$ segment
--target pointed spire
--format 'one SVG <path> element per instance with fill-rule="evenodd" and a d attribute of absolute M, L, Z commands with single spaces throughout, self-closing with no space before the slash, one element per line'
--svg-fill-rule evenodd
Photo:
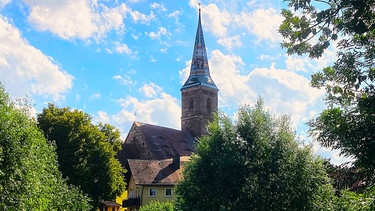
<path fill-rule="evenodd" d="M 203 31 L 201 21 L 201 13 L 200 2 L 199 5 L 199 9 L 198 26 L 197 28 L 195 41 L 192 59 L 190 73 L 188 80 L 185 83 L 181 89 L 183 89 L 194 86 L 201 85 L 207 86 L 215 89 L 218 90 L 215 84 L 211 78 L 209 68 L 206 50 L 204 39 Z"/>

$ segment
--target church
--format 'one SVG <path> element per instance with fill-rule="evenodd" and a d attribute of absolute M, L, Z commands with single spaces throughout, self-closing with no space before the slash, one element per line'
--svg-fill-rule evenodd
<path fill-rule="evenodd" d="M 124 210 L 137 210 L 140 206 L 149 204 L 152 201 L 157 200 L 161 202 L 175 199 L 174 190 L 177 183 L 181 180 L 183 167 L 184 164 L 195 150 L 195 145 L 198 138 L 207 134 L 207 124 L 213 120 L 213 112 L 217 111 L 218 107 L 218 89 L 211 77 L 210 73 L 201 21 L 201 9 L 199 9 L 198 23 L 192 57 L 190 74 L 181 89 L 181 130 L 174 129 L 140 122 L 134 122 L 122 146 L 122 150 L 118 152 L 117 157 L 123 166 L 127 171 L 125 178 L 127 185 L 127 190 L 124 196 L 118 199 L 116 203 L 121 203 Z"/>

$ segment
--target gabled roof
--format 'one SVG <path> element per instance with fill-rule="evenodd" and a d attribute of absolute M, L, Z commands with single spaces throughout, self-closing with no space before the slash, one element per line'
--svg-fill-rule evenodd
<path fill-rule="evenodd" d="M 201 9 L 199 9 L 199 15 L 198 24 L 195 41 L 192 59 L 190 73 L 189 77 L 181 89 L 182 90 L 190 87 L 199 86 L 203 86 L 217 90 L 218 90 L 210 75 L 209 67 L 208 62 L 205 43 L 204 40 L 203 31 L 201 21 Z"/>
<path fill-rule="evenodd" d="M 184 156 L 190 156 L 195 150 L 195 139 L 192 134 L 188 132 L 155 125 L 147 124 L 139 122 L 134 122 L 125 141 L 122 145 L 122 149 L 117 153 L 116 158 L 119 160 L 123 167 L 129 170 L 129 166 L 128 159 L 153 160 L 161 160 L 173 158 L 175 155 Z M 130 176 L 130 170 L 125 175 L 125 180 L 129 182 Z M 138 140 L 144 141 L 144 147 L 141 143 L 133 141 L 135 135 Z M 146 152 L 148 156 L 144 156 Z"/>
<path fill-rule="evenodd" d="M 181 156 L 190 156 L 195 149 L 195 139 L 192 134 L 188 132 L 160 126 L 138 122 L 134 122 L 131 130 L 139 130 L 142 139 L 145 143 L 145 146 L 151 155 L 151 159 L 159 160 L 171 158 L 177 154 Z M 136 159 L 147 159 L 140 155 L 139 151 L 136 146 L 129 145 L 124 147 L 130 149 L 131 149 L 131 157 L 127 158 Z M 134 144 L 127 138 L 132 139 L 132 137 L 127 137 L 124 144 Z"/>
<path fill-rule="evenodd" d="M 133 176 L 134 181 L 136 185 L 174 185 L 178 183 L 182 178 L 182 168 L 177 168 L 173 163 L 173 159 L 155 160 L 145 160 L 129 159 L 128 161 L 131 173 Z M 181 161 L 182 164 L 185 161 Z"/>

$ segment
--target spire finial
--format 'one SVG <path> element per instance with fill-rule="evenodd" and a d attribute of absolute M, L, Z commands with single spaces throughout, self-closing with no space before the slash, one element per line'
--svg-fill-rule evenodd
<path fill-rule="evenodd" d="M 198 2 L 199 8 L 199 14 L 201 11 L 201 4 L 202 3 Z"/>

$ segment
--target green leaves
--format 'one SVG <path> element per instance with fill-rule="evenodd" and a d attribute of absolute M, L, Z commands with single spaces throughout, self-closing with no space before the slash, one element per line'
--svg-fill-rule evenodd
<path fill-rule="evenodd" d="M 125 183 L 123 179 L 125 171 L 118 160 L 114 157 L 116 153 L 120 148 L 120 135 L 118 130 L 112 126 L 107 124 L 101 124 L 97 126 L 91 123 L 91 117 L 84 112 L 67 108 L 57 108 L 54 104 L 49 104 L 48 108 L 43 109 L 42 113 L 38 115 L 38 125 L 45 135 L 48 141 L 56 144 L 56 151 L 58 156 L 59 168 L 69 183 L 79 187 L 93 200 L 92 205 L 96 206 L 100 200 L 114 200 L 117 195 L 121 195 L 125 188 Z"/>
<path fill-rule="evenodd" d="M 295 140 L 294 132 L 291 126 L 289 116 L 275 117 L 263 109 L 263 101 L 259 99 L 255 107 L 244 107 L 239 110 L 237 124 L 232 124 L 231 120 L 225 116 L 221 115 L 209 126 L 210 135 L 204 137 L 199 140 L 196 153 L 184 169 L 184 178 L 177 187 L 178 200 L 177 208 L 183 210 L 330 210 L 328 205 L 333 201 L 333 192 L 321 160 L 315 157 L 309 147 L 300 147 Z"/>
<path fill-rule="evenodd" d="M 55 151 L 53 146 L 47 143 L 43 135 L 38 129 L 33 121 L 28 119 L 23 110 L 18 110 L 0 85 L 0 194 L 0 210 L 91 210 L 88 198 L 84 195 L 76 188 L 72 186 L 68 186 L 65 180 L 63 180 L 58 168 Z"/>
<path fill-rule="evenodd" d="M 294 11 L 283 11 L 284 21 L 280 26 L 279 30 L 284 39 L 281 46 L 287 49 L 288 54 L 307 54 L 312 58 L 320 57 L 333 40 L 337 45 L 337 57 L 332 66 L 324 68 L 323 70 L 312 75 L 311 86 L 326 89 L 326 101 L 329 106 L 317 119 L 310 122 L 311 131 L 322 145 L 339 149 L 347 156 L 352 156 L 357 159 L 356 164 L 367 171 L 371 178 L 375 178 L 375 162 L 368 158 L 374 155 L 375 147 L 372 143 L 374 139 L 374 134 L 375 110 L 368 106 L 362 106 L 374 101 L 375 91 L 375 74 L 374 70 L 375 62 L 375 13 L 373 9 L 375 5 L 375 1 L 363 1 L 357 0 L 349 1 L 343 0 L 323 2 L 321 1 L 287 0 Z M 305 35 L 310 32 L 308 36 Z"/>

